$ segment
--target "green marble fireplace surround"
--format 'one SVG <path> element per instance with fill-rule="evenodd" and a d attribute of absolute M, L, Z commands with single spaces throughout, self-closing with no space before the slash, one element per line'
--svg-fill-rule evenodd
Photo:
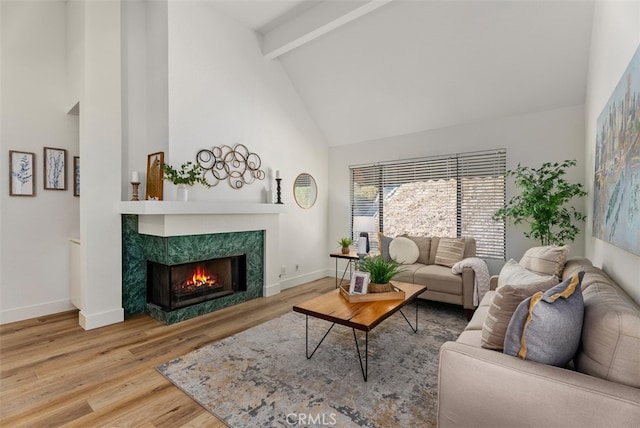
<path fill-rule="evenodd" d="M 155 236 L 138 233 L 138 215 L 130 214 L 122 214 L 123 307 L 126 317 L 141 313 L 146 313 L 168 325 L 262 296 L 265 282 L 265 234 L 263 230 L 200 234 L 176 236 Z M 215 258 L 226 257 L 234 254 L 246 254 L 247 266 L 247 290 L 172 311 L 166 312 L 146 302 L 146 270 L 147 260 L 168 265 L 172 265 Z"/>

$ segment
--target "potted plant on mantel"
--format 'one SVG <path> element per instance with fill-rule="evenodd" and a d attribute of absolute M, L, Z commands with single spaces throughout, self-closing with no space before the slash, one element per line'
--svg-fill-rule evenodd
<path fill-rule="evenodd" d="M 359 267 L 360 270 L 369 273 L 370 283 L 368 287 L 368 292 L 374 293 L 377 292 L 389 292 L 393 290 L 390 280 L 403 269 L 400 263 L 392 259 L 386 259 L 379 255 L 375 256 L 368 256 L 363 259 Z"/>
<path fill-rule="evenodd" d="M 181 165 L 180 170 L 177 170 L 167 163 L 163 164 L 164 179 L 171 181 L 173 184 L 178 186 L 178 200 L 183 201 L 188 201 L 188 191 L 187 186 L 192 186 L 199 183 L 207 187 L 211 187 L 204 175 L 205 170 L 200 164 L 191 162 L 189 161 Z"/>
<path fill-rule="evenodd" d="M 342 254 L 349 254 L 350 252 L 349 246 L 353 243 L 352 239 L 347 237 L 344 237 L 339 240 L 338 239 L 338 243 L 341 247 L 341 250 Z"/>
<path fill-rule="evenodd" d="M 498 220 L 512 219 L 514 224 L 525 222 L 529 223 L 530 231 L 523 233 L 528 238 L 538 240 L 543 246 L 550 245 L 562 245 L 567 241 L 572 242 L 581 230 L 572 221 L 584 221 L 586 216 L 571 206 L 564 206 L 575 197 L 582 197 L 588 194 L 582 190 L 582 185 L 570 183 L 565 179 L 566 169 L 576 165 L 576 160 L 567 160 L 560 164 L 547 162 L 537 169 L 519 165 L 514 171 L 507 171 L 506 176 L 515 176 L 514 180 L 517 187 L 521 188 L 521 194 L 513 197 L 505 206 L 494 214 L 493 219 Z"/>

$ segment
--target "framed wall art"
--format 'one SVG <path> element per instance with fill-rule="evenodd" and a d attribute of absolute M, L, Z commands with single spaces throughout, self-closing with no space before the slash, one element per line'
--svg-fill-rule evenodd
<path fill-rule="evenodd" d="M 10 179 L 9 183 L 10 187 L 10 196 L 35 196 L 35 187 L 34 183 L 35 177 L 35 153 L 29 152 L 13 151 L 9 151 L 9 165 Z"/>
<path fill-rule="evenodd" d="M 73 183 L 74 181 L 74 196 L 80 196 L 80 159 L 78 156 L 74 156 L 73 168 L 74 174 Z"/>
<path fill-rule="evenodd" d="M 640 138 L 640 72 L 640 47 L 635 53 L 597 120 L 595 163 L 594 192 L 593 236 L 634 254 L 640 255 L 640 198 L 640 146 L 638 142 Z"/>
<path fill-rule="evenodd" d="M 145 200 L 163 200 L 163 176 L 164 152 L 159 152 L 148 155 Z"/>
<path fill-rule="evenodd" d="M 66 173 L 67 164 L 67 151 L 64 149 L 44 147 L 44 190 L 66 190 L 67 172 Z"/>

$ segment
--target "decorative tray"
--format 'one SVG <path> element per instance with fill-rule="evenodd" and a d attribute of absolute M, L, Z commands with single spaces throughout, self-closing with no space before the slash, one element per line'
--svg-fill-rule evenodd
<path fill-rule="evenodd" d="M 394 286 L 394 291 L 388 292 L 373 293 L 359 294 L 349 294 L 349 285 L 347 284 L 340 287 L 340 293 L 347 301 L 351 303 L 371 301 L 392 300 L 405 300 L 405 292 L 401 290 Z"/>

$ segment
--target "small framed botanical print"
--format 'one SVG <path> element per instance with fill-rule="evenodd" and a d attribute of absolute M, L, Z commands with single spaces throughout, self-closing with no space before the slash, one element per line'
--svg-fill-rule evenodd
<path fill-rule="evenodd" d="M 64 149 L 44 147 L 44 190 L 66 190 L 67 172 L 67 151 Z"/>
<path fill-rule="evenodd" d="M 35 196 L 35 153 L 29 152 L 11 151 L 9 152 L 10 192 L 10 196 Z"/>

